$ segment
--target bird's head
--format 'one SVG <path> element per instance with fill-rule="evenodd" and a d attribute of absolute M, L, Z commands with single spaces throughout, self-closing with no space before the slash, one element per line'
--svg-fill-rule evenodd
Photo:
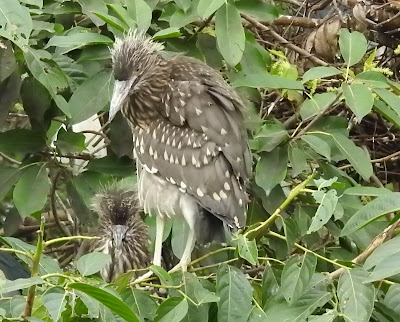
<path fill-rule="evenodd" d="M 131 228 L 140 220 L 140 209 L 136 191 L 111 188 L 99 193 L 94 197 L 92 205 L 93 210 L 99 214 L 99 223 L 105 233 L 107 238 L 111 239 L 113 245 L 115 249 L 121 248 L 124 244 L 124 243 L 136 237 L 134 236 L 135 230 Z"/>
<path fill-rule="evenodd" d="M 115 83 L 110 106 L 109 121 L 111 121 L 126 102 L 129 96 L 142 87 L 155 72 L 155 68 L 161 59 L 160 53 L 164 48 L 162 44 L 155 42 L 143 32 L 131 29 L 125 37 L 116 39 L 115 43 L 111 51 Z"/>

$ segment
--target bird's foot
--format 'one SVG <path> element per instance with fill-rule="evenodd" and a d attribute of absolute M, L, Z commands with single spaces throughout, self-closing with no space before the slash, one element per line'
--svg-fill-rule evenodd
<path fill-rule="evenodd" d="M 148 271 L 147 273 L 140 276 L 132 282 L 134 283 L 132 284 L 138 284 L 149 278 L 153 275 L 153 272 L 152 271 Z"/>
<path fill-rule="evenodd" d="M 183 272 L 187 272 L 187 268 L 189 263 L 190 263 L 190 259 L 184 259 L 182 258 L 180 262 L 174 267 L 170 270 L 169 269 L 168 273 L 172 273 L 177 271 L 181 269 Z"/>

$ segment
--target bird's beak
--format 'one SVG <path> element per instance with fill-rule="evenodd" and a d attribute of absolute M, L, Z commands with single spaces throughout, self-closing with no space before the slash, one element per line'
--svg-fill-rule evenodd
<path fill-rule="evenodd" d="M 127 98 L 128 98 L 131 87 L 135 80 L 136 79 L 132 77 L 132 78 L 126 81 L 120 81 L 116 80 L 114 84 L 114 87 L 110 105 L 108 123 L 112 121 L 112 120 L 120 109 L 121 109 Z"/>
<path fill-rule="evenodd" d="M 128 229 L 128 226 L 122 225 L 114 225 L 116 226 L 112 226 L 112 235 L 114 244 L 116 248 L 119 248 L 122 244 L 124 238 Z"/>

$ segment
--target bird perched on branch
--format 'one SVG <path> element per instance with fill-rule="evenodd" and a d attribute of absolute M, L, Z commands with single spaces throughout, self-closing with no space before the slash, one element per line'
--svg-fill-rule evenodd
<path fill-rule="evenodd" d="M 251 156 L 247 142 L 247 135 L 240 110 L 243 105 L 239 97 L 217 72 L 199 60 L 180 55 L 165 58 L 162 45 L 153 41 L 142 32 L 131 31 L 122 39 L 117 39 L 111 52 L 115 84 L 110 106 L 109 122 L 120 109 L 133 130 L 134 146 L 139 181 L 138 186 L 139 199 L 147 214 L 156 213 L 157 221 L 155 248 L 153 264 L 161 265 L 162 236 L 165 218 L 177 215 L 183 216 L 188 224 L 190 230 L 182 257 L 176 268 L 186 269 L 190 259 L 195 240 L 201 237 L 199 232 L 203 231 L 215 236 L 222 234 L 222 227 L 226 225 L 233 228 L 241 228 L 245 223 L 245 215 L 248 199 L 245 191 L 251 167 Z M 216 226 L 214 217 L 218 218 Z"/>
<path fill-rule="evenodd" d="M 133 269 L 146 268 L 149 262 L 148 245 L 148 234 L 147 227 L 143 222 L 140 216 L 140 209 L 137 197 L 137 191 L 120 189 L 112 186 L 97 194 L 93 199 L 93 209 L 99 216 L 99 227 L 97 234 L 100 238 L 92 241 L 90 251 L 102 252 L 111 255 L 111 262 L 101 271 L 101 275 L 106 282 L 111 282 L 119 275 Z"/>

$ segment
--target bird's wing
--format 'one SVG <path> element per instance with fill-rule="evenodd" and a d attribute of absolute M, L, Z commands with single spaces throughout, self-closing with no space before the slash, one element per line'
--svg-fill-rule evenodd
<path fill-rule="evenodd" d="M 177 185 L 181 190 L 194 196 L 202 206 L 225 221 L 230 225 L 240 227 L 245 224 L 245 212 L 247 201 L 245 186 L 248 177 L 250 160 L 250 154 L 246 140 L 246 135 L 240 113 L 230 99 L 223 91 L 198 81 L 175 81 L 171 82 L 162 100 L 160 112 L 164 117 L 156 121 L 146 130 L 136 130 L 135 136 L 135 148 L 137 157 L 147 171 L 158 174 L 172 183 Z"/>

